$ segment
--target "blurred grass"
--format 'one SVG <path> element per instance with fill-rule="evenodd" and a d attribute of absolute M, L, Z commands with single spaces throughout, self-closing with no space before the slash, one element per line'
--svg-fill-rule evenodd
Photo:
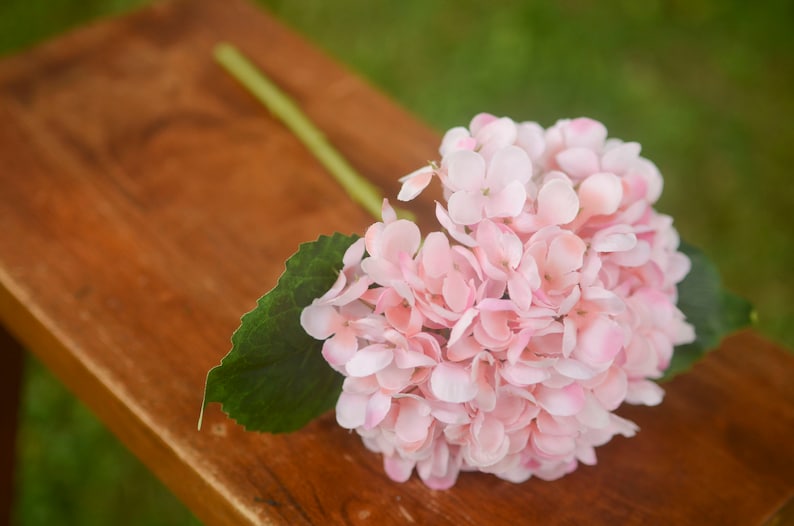
<path fill-rule="evenodd" d="M 43 366 L 31 359 L 27 363 L 21 426 L 18 441 L 17 501 L 15 523 L 22 525 L 67 525 L 164 526 L 200 524 L 182 504 L 132 455 L 103 426 L 81 403 L 77 402 Z"/>
<path fill-rule="evenodd" d="M 794 281 L 788 275 L 794 264 L 794 222 L 791 218 L 794 186 L 787 181 L 794 162 L 794 62 L 791 58 L 794 51 L 794 3 L 787 1 L 745 2 L 737 0 L 614 1 L 502 2 L 488 4 L 471 0 L 410 0 L 388 4 L 357 0 L 335 2 L 259 0 L 281 18 L 440 130 L 466 122 L 480 110 L 550 125 L 558 118 L 585 115 L 605 121 L 614 136 L 643 143 L 644 154 L 658 164 L 667 181 L 660 208 L 674 216 L 682 237 L 699 246 L 719 264 L 728 287 L 752 300 L 760 313 L 758 330 L 790 347 L 794 346 Z M 77 402 L 34 361 L 28 369 L 19 448 L 20 465 L 17 522 L 24 525 L 55 524 L 190 524 L 196 520 Z M 143 0 L 3 0 L 0 4 L 0 54 L 16 51 L 76 24 L 143 4 Z"/>

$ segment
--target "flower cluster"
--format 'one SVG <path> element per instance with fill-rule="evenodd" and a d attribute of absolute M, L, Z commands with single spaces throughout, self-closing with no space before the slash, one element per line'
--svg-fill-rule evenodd
<path fill-rule="evenodd" d="M 652 209 L 662 190 L 662 179 L 654 164 L 640 156 L 640 144 L 609 139 L 604 125 L 589 119 L 564 120 L 545 130 L 537 124 L 480 114 L 467 127 L 448 130 L 440 147 L 441 160 L 404 177 L 399 199 L 412 200 L 436 177 L 443 184 L 446 206 L 437 203 L 436 215 L 443 229 L 422 237 L 415 223 L 399 218 L 385 202 L 382 222 L 375 223 L 344 255 L 344 267 L 332 288 L 302 312 L 301 323 L 309 334 L 324 341 L 323 357 L 346 378 L 335 412 L 340 426 L 357 431 L 368 448 L 383 454 L 386 473 L 396 481 L 407 481 L 414 469 L 428 486 L 439 489 L 453 486 L 460 471 L 483 471 L 517 483 L 533 476 L 551 480 L 574 470 L 579 463 L 595 464 L 595 448 L 617 435 L 632 436 L 637 426 L 612 412 L 623 402 L 652 405 L 659 403 L 664 393 L 655 382 L 669 364 L 674 346 L 694 340 L 694 332 L 676 306 L 676 284 L 689 272 L 689 259 L 677 251 L 679 240 L 670 218 Z"/>

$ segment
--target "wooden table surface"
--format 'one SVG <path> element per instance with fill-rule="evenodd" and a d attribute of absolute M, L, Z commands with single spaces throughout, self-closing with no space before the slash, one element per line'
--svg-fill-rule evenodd
<path fill-rule="evenodd" d="M 794 357 L 749 331 L 736 335 L 689 373 L 668 384 L 666 402 L 655 408 L 625 407 L 618 412 L 638 423 L 642 431 L 633 439 L 618 438 L 598 450 L 599 463 L 552 483 L 534 479 L 517 486 L 486 475 L 464 474 L 451 491 L 429 491 L 416 478 L 399 485 L 384 476 L 379 456 L 366 451 L 357 437 L 336 426 L 330 413 L 296 434 L 273 436 L 244 432 L 211 405 L 202 432 L 196 429 L 206 371 L 224 356 L 239 319 L 276 280 L 285 259 L 301 242 L 332 231 L 361 232 L 370 222 L 296 140 L 213 62 L 210 49 L 221 39 L 235 43 L 291 95 L 359 170 L 395 196 L 398 177 L 437 157 L 438 135 L 263 13 L 241 1 L 203 0 L 160 3 L 132 16 L 91 26 L 0 64 L 0 322 L 62 380 L 207 524 L 764 524 L 794 496 Z M 431 197 L 420 202 L 422 222 L 430 224 Z"/>

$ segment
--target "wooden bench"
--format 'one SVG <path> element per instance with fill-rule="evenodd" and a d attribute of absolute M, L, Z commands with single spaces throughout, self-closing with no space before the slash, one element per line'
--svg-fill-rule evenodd
<path fill-rule="evenodd" d="M 196 430 L 206 372 L 229 350 L 229 336 L 260 294 L 270 288 L 298 243 L 332 231 L 360 232 L 371 222 L 295 139 L 212 61 L 211 48 L 221 39 L 235 43 L 294 98 L 355 166 L 394 196 L 398 177 L 436 156 L 438 135 L 257 9 L 238 0 L 187 0 L 158 4 L 131 16 L 87 28 L 0 63 L 0 321 L 13 339 L 3 334 L 3 403 L 13 406 L 21 353 L 15 341 L 36 355 L 207 524 L 762 524 L 791 514 L 794 489 L 794 357 L 749 331 L 736 336 L 689 373 L 668 384 L 666 402 L 655 408 L 626 407 L 619 412 L 640 424 L 641 432 L 633 440 L 616 439 L 598 451 L 599 463 L 552 483 L 535 480 L 517 486 L 485 475 L 463 474 L 454 490 L 429 491 L 415 478 L 404 484 L 393 483 L 382 473 L 381 460 L 327 415 L 295 434 L 272 436 L 245 432 L 210 405 L 202 432 Z M 430 220 L 430 198 L 421 201 L 423 222 Z M 8 407 L 3 428 L 9 430 L 14 417 Z"/>

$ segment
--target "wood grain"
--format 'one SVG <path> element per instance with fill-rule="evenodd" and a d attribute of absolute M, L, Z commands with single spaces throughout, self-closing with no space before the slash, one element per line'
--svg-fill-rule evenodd
<path fill-rule="evenodd" d="M 617 439 L 599 450 L 599 463 L 551 484 L 536 479 L 517 486 L 484 475 L 464 474 L 453 491 L 430 492 L 416 479 L 397 485 L 384 476 L 379 460 L 327 415 L 296 434 L 277 436 L 245 433 L 211 405 L 202 432 L 196 430 L 205 374 L 229 350 L 229 337 L 241 317 L 274 282 L 298 244 L 325 232 L 360 232 L 372 221 L 350 201 L 300 144 L 212 62 L 211 47 L 221 39 L 235 43 L 296 99 L 352 164 L 395 196 L 398 177 L 436 157 L 438 135 L 266 15 L 240 1 L 202 0 L 158 4 L 132 16 L 90 27 L 0 63 L 0 321 L 60 377 L 204 522 L 223 525 L 258 524 L 761 524 L 794 495 L 794 400 L 793 357 L 750 332 L 737 335 L 690 373 L 668 384 L 665 404 L 655 408 L 624 408 L 620 412 L 643 428 L 633 440 Z M 432 220 L 432 195 L 420 203 L 422 223 Z"/>

